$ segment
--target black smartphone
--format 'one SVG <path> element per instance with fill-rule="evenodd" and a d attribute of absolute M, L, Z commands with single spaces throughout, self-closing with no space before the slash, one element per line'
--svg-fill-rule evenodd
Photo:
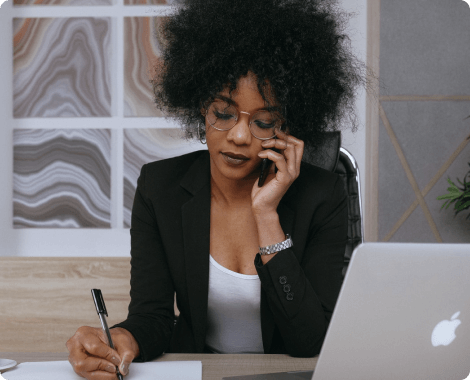
<path fill-rule="evenodd" d="M 264 184 L 268 174 L 270 165 L 273 162 L 266 158 L 262 160 L 261 167 L 261 171 L 258 183 L 259 188 L 260 186 L 261 188 Z"/>
<path fill-rule="evenodd" d="M 273 162 L 267 158 L 266 158 L 262 160 L 261 167 L 260 178 L 259 176 L 258 186 L 261 187 L 263 186 L 268 175 L 271 164 L 273 164 Z M 279 153 L 280 152 L 276 149 L 273 149 L 272 147 L 272 150 Z"/>

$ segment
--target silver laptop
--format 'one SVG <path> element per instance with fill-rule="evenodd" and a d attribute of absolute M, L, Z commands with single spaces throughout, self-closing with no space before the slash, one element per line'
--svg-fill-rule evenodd
<path fill-rule="evenodd" d="M 371 243 L 361 245 L 354 251 L 313 376 L 311 380 L 409 380 L 457 380 L 470 379 L 470 244 Z M 272 374 L 234 377 L 224 379 L 283 380 L 305 378 L 306 373 L 289 372 Z"/>

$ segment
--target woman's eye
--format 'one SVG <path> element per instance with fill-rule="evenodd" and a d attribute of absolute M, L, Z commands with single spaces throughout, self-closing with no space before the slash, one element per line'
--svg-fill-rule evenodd
<path fill-rule="evenodd" d="M 259 128 L 266 129 L 274 128 L 276 124 L 276 122 L 274 121 L 269 122 L 257 120 L 256 119 L 255 123 Z"/>
<path fill-rule="evenodd" d="M 214 111 L 214 115 L 219 119 L 224 120 L 228 120 L 235 117 L 234 116 L 234 115 L 227 113 L 223 113 L 216 111 Z"/>

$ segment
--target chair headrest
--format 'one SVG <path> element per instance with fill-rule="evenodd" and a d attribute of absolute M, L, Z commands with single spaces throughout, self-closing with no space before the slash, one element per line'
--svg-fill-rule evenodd
<path fill-rule="evenodd" d="M 334 132 L 328 132 L 323 146 L 315 151 L 306 146 L 305 145 L 304 150 L 303 161 L 330 171 L 334 171 L 336 168 L 338 163 L 341 144 L 341 132 L 336 131 Z"/>

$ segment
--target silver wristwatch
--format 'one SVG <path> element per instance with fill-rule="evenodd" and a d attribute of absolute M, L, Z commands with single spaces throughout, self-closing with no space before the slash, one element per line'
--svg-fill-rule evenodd
<path fill-rule="evenodd" d="M 286 234 L 286 240 L 282 241 L 282 242 L 271 245 L 264 247 L 259 247 L 259 251 L 260 255 L 269 255 L 291 247 L 293 246 L 293 242 L 289 234 Z"/>

